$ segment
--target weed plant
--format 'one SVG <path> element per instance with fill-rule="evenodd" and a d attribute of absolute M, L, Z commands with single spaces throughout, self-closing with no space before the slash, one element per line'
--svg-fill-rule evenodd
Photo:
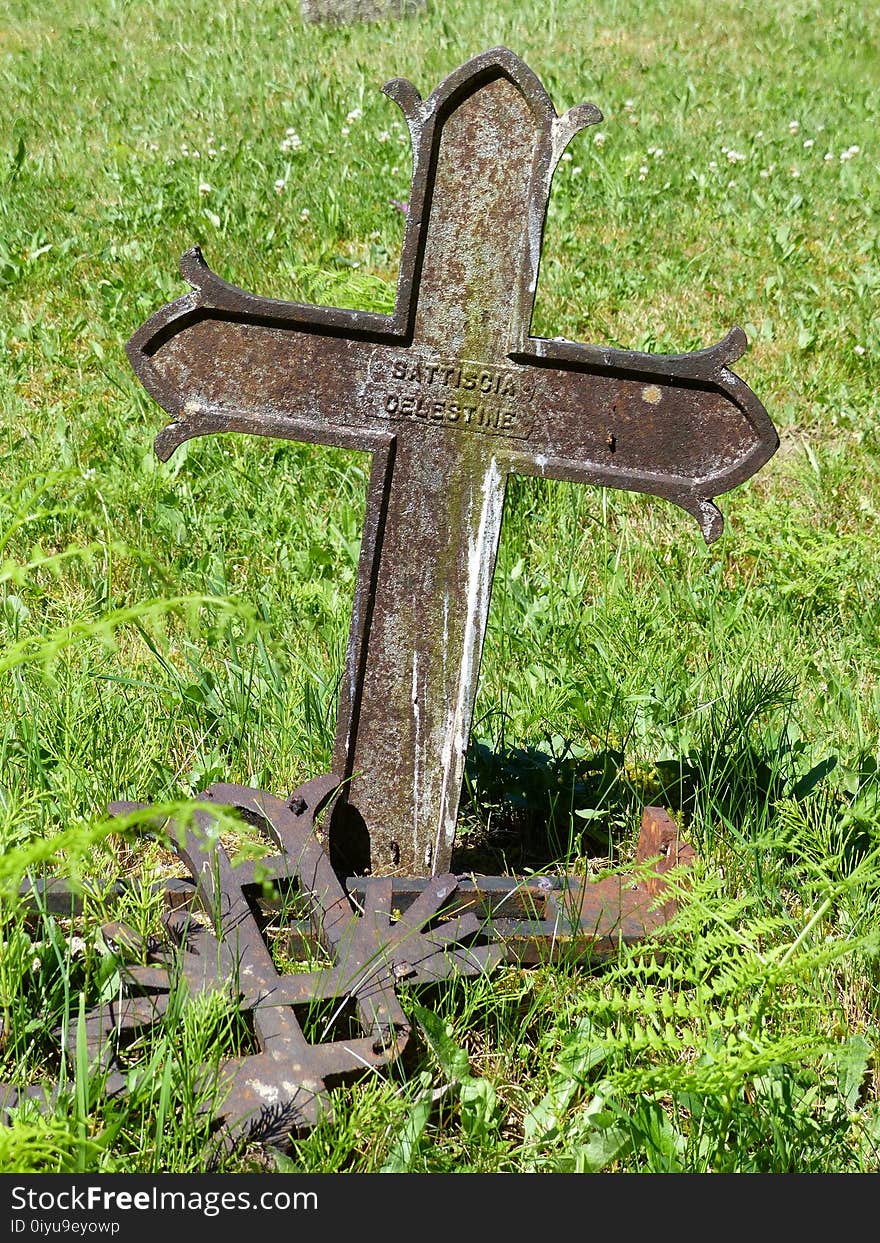
<path fill-rule="evenodd" d="M 445 2 L 420 19 L 332 29 L 302 26 L 295 5 L 236 1 L 13 0 L 0 19 L 0 950 L 0 1080 L 59 1086 L 50 1108 L 24 1103 L 0 1134 L 0 1168 L 18 1171 L 352 1170 L 357 1171 L 878 1171 L 878 1016 L 880 493 L 878 153 L 874 120 L 880 110 L 877 4 L 782 1 L 730 10 L 717 4 Z M 136 888 L 119 904 L 108 887 L 119 878 L 155 879 L 170 859 L 137 825 L 111 833 L 103 808 L 120 797 L 179 807 L 217 778 L 283 792 L 328 768 L 369 465 L 364 455 L 227 435 L 189 444 L 163 466 L 150 445 L 163 417 L 130 373 L 122 345 L 151 311 L 183 291 L 175 260 L 196 242 L 223 277 L 262 294 L 374 310 L 392 307 L 410 170 L 407 129 L 378 85 L 403 73 L 425 93 L 468 57 L 503 42 L 541 77 L 559 111 L 590 98 L 606 112 L 602 126 L 576 138 L 554 181 L 533 331 L 668 353 L 702 347 L 741 322 L 753 346 L 738 367 L 780 427 L 781 450 L 758 477 L 722 500 L 727 533 L 707 550 L 689 517 L 654 499 L 529 479 L 511 481 L 479 694 L 456 866 L 493 870 L 617 868 L 630 864 L 641 804 L 671 807 L 700 855 L 663 942 L 623 949 L 609 966 L 562 962 L 404 995 L 423 1039 L 413 1065 L 334 1092 L 334 1116 L 282 1150 L 216 1149 L 207 1119 L 221 1060 L 247 1046 L 241 1017 L 228 998 L 172 999 L 166 1019 L 126 1051 L 127 1094 L 109 1100 L 77 1030 L 79 1015 L 120 988 L 119 958 L 97 929 L 111 917 L 155 933 L 158 905 Z M 83 881 L 84 912 L 66 918 L 18 899 L 20 880 L 58 872 Z"/>

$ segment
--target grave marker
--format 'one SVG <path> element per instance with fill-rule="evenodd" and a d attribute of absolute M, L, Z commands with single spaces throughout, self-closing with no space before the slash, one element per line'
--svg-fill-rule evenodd
<path fill-rule="evenodd" d="M 304 21 L 319 24 L 347 25 L 357 22 L 396 19 L 425 12 L 426 0 L 300 0 L 301 15 Z"/>
<path fill-rule="evenodd" d="M 432 874 L 449 868 L 508 476 L 517 473 L 629 489 L 669 499 L 696 517 L 708 542 L 720 534 L 723 520 L 712 499 L 747 479 L 768 460 L 779 443 L 768 416 L 750 389 L 729 368 L 747 346 L 740 328 L 709 349 L 668 357 L 529 335 L 550 182 L 569 139 L 602 117 L 595 105 L 583 104 L 559 117 L 537 77 L 509 50 L 497 47 L 455 70 L 424 102 L 412 84 L 397 78 L 383 89 L 403 110 L 412 137 L 414 169 L 395 309 L 390 316 L 260 298 L 220 280 L 195 249 L 184 255 L 180 268 L 194 291 L 161 309 L 133 337 L 127 348 L 136 373 L 173 420 L 155 439 L 162 460 L 190 437 L 232 431 L 373 451 L 373 463 L 335 746 L 334 770 L 346 783 L 332 816 L 331 845 L 339 867 L 378 874 Z"/>

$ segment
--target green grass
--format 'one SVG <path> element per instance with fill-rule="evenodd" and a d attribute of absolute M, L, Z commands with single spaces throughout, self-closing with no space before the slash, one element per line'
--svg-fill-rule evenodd
<path fill-rule="evenodd" d="M 154 874 L 168 861 L 156 845 L 104 834 L 103 809 L 111 799 L 182 800 L 220 777 L 283 792 L 328 767 L 368 470 L 366 456 L 234 436 L 196 441 L 162 466 L 151 450 L 162 416 L 131 375 L 122 345 L 152 310 L 183 291 L 176 258 L 196 242 L 222 276 L 262 294 L 385 311 L 392 306 L 410 165 L 403 125 L 379 85 L 404 74 L 425 93 L 474 52 L 505 42 L 537 72 L 560 111 L 589 98 L 607 117 L 576 140 L 553 185 L 533 331 L 672 353 L 703 346 L 741 322 L 752 344 L 738 368 L 780 428 L 782 447 L 758 478 L 721 500 L 727 534 L 706 550 L 691 519 L 658 500 L 522 478 L 510 487 L 479 694 L 461 844 L 498 868 L 630 859 L 640 804 L 657 800 L 677 810 L 701 860 L 664 945 L 623 952 L 611 967 L 514 970 L 405 997 L 424 1038 L 415 1065 L 336 1092 L 335 1117 L 273 1158 L 254 1149 L 215 1157 L 222 1169 L 375 1170 L 878 1170 L 880 1162 L 877 900 L 880 883 L 880 454 L 880 301 L 878 5 L 790 2 L 739 7 L 655 3 L 435 4 L 421 20 L 329 30 L 301 26 L 296 5 L 219 0 L 150 3 L 14 0 L 0 24 L 0 819 L 2 906 L 0 1080 L 62 1082 L 54 1112 L 24 1108 L 0 1137 L 0 1167 L 11 1170 L 187 1170 L 204 1168 L 208 1135 L 197 1068 L 237 1046 L 236 1017 L 217 1000 L 177 1012 L 131 1055 L 129 1097 L 109 1104 L 83 1058 L 61 1052 L 56 1035 L 118 979 L 96 925 L 112 915 L 155 931 L 156 906 L 110 912 L 99 903 L 73 926 L 45 913 L 25 916 L 12 892 L 26 866 L 101 876 Z"/>

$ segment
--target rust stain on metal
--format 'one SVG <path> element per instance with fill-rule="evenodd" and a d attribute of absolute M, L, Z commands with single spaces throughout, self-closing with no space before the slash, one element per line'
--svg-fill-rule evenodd
<path fill-rule="evenodd" d="M 571 136 L 602 118 L 596 106 L 584 104 L 559 117 L 537 77 L 509 50 L 497 47 L 455 70 L 425 101 L 410 82 L 396 78 L 383 89 L 403 109 L 412 139 L 414 168 L 395 310 L 385 315 L 264 299 L 232 286 L 211 272 L 197 249 L 184 254 L 181 268 L 193 291 L 161 309 L 133 337 L 127 348 L 136 373 L 173 420 L 155 440 L 163 460 L 188 438 L 230 430 L 373 451 L 374 456 L 333 763 L 346 782 L 332 818 L 333 859 L 340 867 L 374 873 L 439 873 L 449 868 L 508 476 L 521 473 L 645 492 L 672 501 L 696 517 L 707 541 L 719 536 L 723 520 L 712 499 L 745 480 L 769 459 L 779 442 L 763 407 L 730 367 L 747 345 L 738 328 L 716 345 L 690 354 L 662 356 L 529 335 L 550 183 L 558 161 Z"/>

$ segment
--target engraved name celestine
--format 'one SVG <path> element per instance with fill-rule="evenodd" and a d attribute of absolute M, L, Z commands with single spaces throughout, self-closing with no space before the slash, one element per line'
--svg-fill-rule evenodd
<path fill-rule="evenodd" d="M 514 367 L 480 363 L 458 358 L 450 359 L 411 351 L 397 355 L 387 351 L 374 354 L 368 368 L 370 402 L 380 415 L 392 420 L 409 419 L 479 434 L 525 438 L 530 435 L 535 413 L 530 407 L 534 394 L 534 381 L 522 370 Z"/>

